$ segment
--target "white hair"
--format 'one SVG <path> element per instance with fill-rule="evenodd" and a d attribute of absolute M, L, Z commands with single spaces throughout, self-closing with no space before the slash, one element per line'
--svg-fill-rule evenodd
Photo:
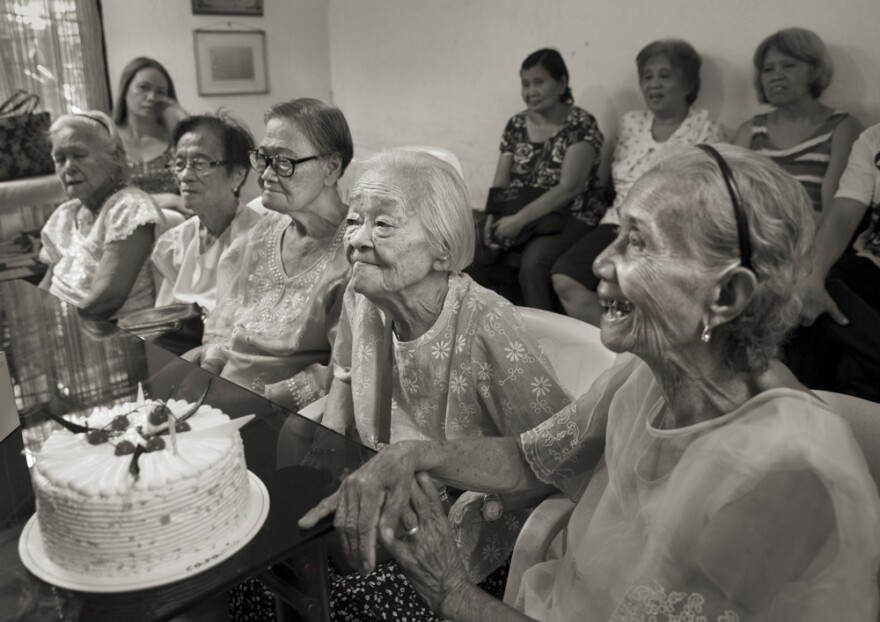
<path fill-rule="evenodd" d="M 104 147 L 106 155 L 118 166 L 120 179 L 124 180 L 128 178 L 129 172 L 125 148 L 118 129 L 110 117 L 104 112 L 97 110 L 91 110 L 78 113 L 66 114 L 59 117 L 53 122 L 48 131 L 50 139 L 55 134 L 66 128 L 85 130 L 97 138 Z"/>

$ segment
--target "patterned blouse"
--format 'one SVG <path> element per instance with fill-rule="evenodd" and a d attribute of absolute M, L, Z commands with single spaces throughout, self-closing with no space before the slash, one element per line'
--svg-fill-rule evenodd
<path fill-rule="evenodd" d="M 108 244 L 123 241 L 142 225 L 164 225 L 164 218 L 152 199 L 140 189 L 127 187 L 111 195 L 96 214 L 84 206 L 76 199 L 64 203 L 55 210 L 41 231 L 42 247 L 39 260 L 50 265 L 53 273 L 49 292 L 75 305 L 81 304 L 90 294 L 93 281 Z M 113 316 L 153 306 L 154 298 L 154 286 L 150 261 L 145 261 L 126 300 Z"/>
<path fill-rule="evenodd" d="M 292 275 L 286 274 L 281 259 L 281 238 L 292 220 L 286 215 L 270 213 L 261 217 L 247 235 L 240 236 L 223 256 L 218 271 L 234 274 L 227 294 L 206 318 L 203 359 L 214 358 L 226 361 L 221 376 L 262 395 L 270 384 L 285 382 L 290 401 L 280 401 L 284 407 L 299 409 L 326 394 L 332 377 L 329 360 L 342 303 L 342 296 L 349 277 L 349 264 L 344 252 L 343 238 L 344 226 L 340 228 L 326 250 L 315 263 Z"/>
<path fill-rule="evenodd" d="M 611 168 L 611 172 L 615 193 L 614 205 L 609 208 L 602 220 L 602 224 L 619 224 L 617 209 L 636 180 L 665 157 L 671 147 L 682 145 L 693 145 L 701 143 L 717 143 L 725 140 L 723 128 L 710 118 L 706 110 L 690 108 L 686 117 L 675 131 L 667 140 L 660 142 L 654 139 L 653 132 L 654 115 L 650 110 L 628 112 L 622 117 L 619 137 L 615 147 Z"/>
<path fill-rule="evenodd" d="M 515 436 L 545 420 L 572 401 L 570 394 L 563 388 L 536 341 L 528 333 L 519 312 L 508 301 L 474 282 L 468 275 L 451 275 L 445 303 L 434 325 L 423 335 L 409 342 L 395 339 L 393 344 L 391 442 L 412 439 L 452 440 L 485 436 Z M 376 382 L 385 320 L 383 312 L 365 297 L 348 288 L 333 354 L 338 377 L 350 379 L 355 419 L 347 425 L 356 428 L 362 442 L 376 449 Z M 463 548 L 472 578 L 483 577 L 509 555 L 525 513 L 510 513 L 481 531 L 479 508 L 470 508 L 461 522 L 470 525 L 458 539 L 468 542 Z"/>
<path fill-rule="evenodd" d="M 131 172 L 130 184 L 141 189 L 150 194 L 169 193 L 180 194 L 175 175 L 167 167 L 173 156 L 173 151 L 170 144 L 165 151 L 151 160 L 144 162 L 136 162 L 129 160 L 129 168 Z"/>
<path fill-rule="evenodd" d="M 822 182 L 830 160 L 833 133 L 840 122 L 848 116 L 846 112 L 834 111 L 822 125 L 809 137 L 797 145 L 783 149 L 776 147 L 770 138 L 767 127 L 768 114 L 755 115 L 751 121 L 750 149 L 773 160 L 802 184 L 807 191 L 816 212 L 822 212 Z"/>
<path fill-rule="evenodd" d="M 511 171 L 511 186 L 518 187 L 524 186 L 550 189 L 560 182 L 562 165 L 567 149 L 578 142 L 587 142 L 595 149 L 596 155 L 581 194 L 577 196 L 569 207 L 574 216 L 592 226 L 598 223 L 605 209 L 598 187 L 598 173 L 600 165 L 600 155 L 604 138 L 594 117 L 580 107 L 572 106 L 564 126 L 544 142 L 530 142 L 526 125 L 526 110 L 515 115 L 508 121 L 503 133 L 500 146 L 501 153 L 513 155 L 513 165 Z"/>

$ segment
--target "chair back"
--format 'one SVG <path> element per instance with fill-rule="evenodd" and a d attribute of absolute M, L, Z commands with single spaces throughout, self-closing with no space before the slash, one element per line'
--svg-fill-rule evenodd
<path fill-rule="evenodd" d="M 536 339 L 552 365 L 562 385 L 576 397 L 586 392 L 597 378 L 613 364 L 616 354 L 607 349 L 601 342 L 599 329 L 591 325 L 576 319 L 547 311 L 525 307 L 517 307 L 523 317 L 528 332 Z"/>

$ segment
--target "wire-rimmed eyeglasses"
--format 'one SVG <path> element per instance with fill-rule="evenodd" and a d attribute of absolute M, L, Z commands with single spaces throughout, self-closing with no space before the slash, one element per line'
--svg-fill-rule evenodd
<path fill-rule="evenodd" d="M 270 156 L 257 150 L 248 151 L 251 167 L 259 174 L 263 174 L 266 168 L 270 166 L 277 175 L 281 177 L 289 177 L 293 175 L 297 165 L 323 157 L 322 155 L 314 155 L 298 159 L 294 159 L 279 155 Z"/>
<path fill-rule="evenodd" d="M 204 158 L 196 157 L 191 159 L 177 158 L 168 163 L 167 168 L 177 175 L 183 174 L 187 167 L 195 173 L 199 175 L 204 173 L 213 168 L 229 164 L 229 160 L 210 161 Z"/>

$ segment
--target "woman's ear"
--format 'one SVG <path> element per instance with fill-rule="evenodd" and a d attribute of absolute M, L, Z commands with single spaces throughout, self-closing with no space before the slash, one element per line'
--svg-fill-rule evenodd
<path fill-rule="evenodd" d="M 710 302 L 709 309 L 711 326 L 714 327 L 731 321 L 742 314 L 754 296 L 757 286 L 757 280 L 754 272 L 741 266 L 735 266 L 721 276 L 713 291 L 713 298 Z"/>
<path fill-rule="evenodd" d="M 242 187 L 245 182 L 247 175 L 247 169 L 239 167 L 235 167 L 233 170 L 231 175 L 233 183 L 234 192 L 237 196 L 239 194 Z"/>
<path fill-rule="evenodd" d="M 451 261 L 448 252 L 444 256 L 434 259 L 432 266 L 435 271 L 440 272 L 446 272 L 450 271 Z"/>
<path fill-rule="evenodd" d="M 334 153 L 325 158 L 326 167 L 325 184 L 331 186 L 336 184 L 342 174 L 342 157 L 338 154 Z"/>

